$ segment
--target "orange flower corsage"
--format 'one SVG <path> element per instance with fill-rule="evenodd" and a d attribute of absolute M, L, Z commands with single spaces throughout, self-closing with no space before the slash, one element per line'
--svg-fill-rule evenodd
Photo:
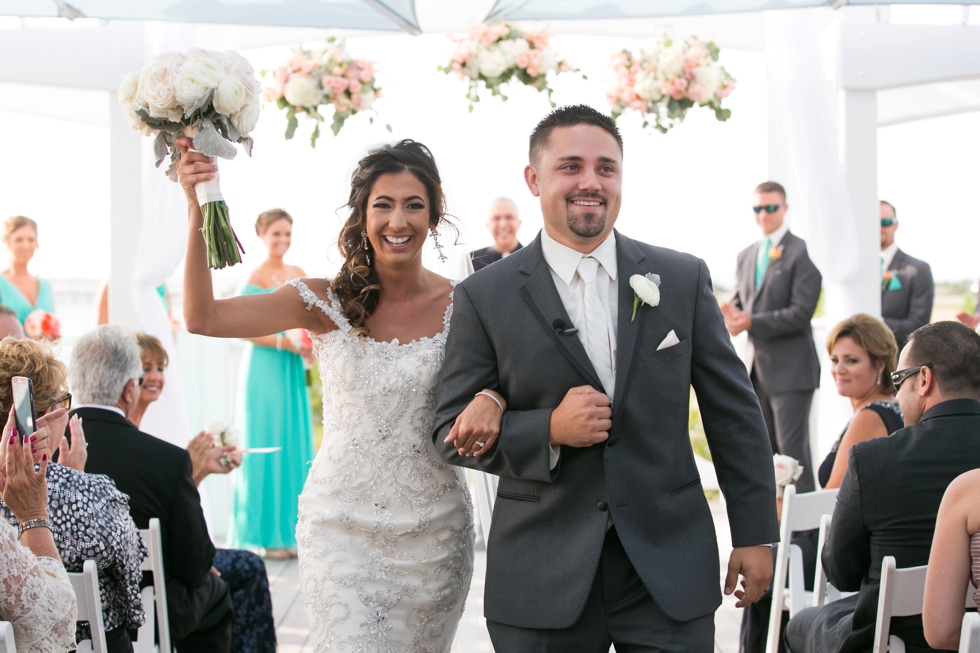
<path fill-rule="evenodd" d="M 783 253 L 782 248 L 776 247 L 772 247 L 769 251 L 768 255 L 770 261 L 775 261 L 781 258 Z"/>

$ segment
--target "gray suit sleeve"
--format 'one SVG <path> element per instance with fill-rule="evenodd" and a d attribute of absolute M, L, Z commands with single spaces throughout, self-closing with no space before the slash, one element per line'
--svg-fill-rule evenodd
<path fill-rule="evenodd" d="M 787 308 L 753 314 L 752 319 L 751 333 L 755 338 L 772 339 L 795 334 L 807 332 L 818 302 L 821 288 L 822 277 L 804 249 L 803 254 L 794 265 L 790 304 Z"/>
<path fill-rule="evenodd" d="M 934 299 L 934 283 L 931 268 L 926 262 L 920 262 L 916 267 L 916 274 L 911 280 L 909 311 L 906 318 L 883 318 L 886 324 L 896 333 L 897 339 L 901 342 L 907 339 L 910 334 L 918 328 L 930 322 Z"/>
<path fill-rule="evenodd" d="M 503 416 L 500 435 L 490 451 L 478 457 L 461 457 L 453 445 L 443 443 L 458 416 L 473 399 L 476 393 L 485 389 L 496 389 L 510 402 L 505 390 L 500 387 L 495 351 L 472 302 L 461 285 L 455 288 L 453 314 L 447 339 L 445 361 L 441 371 L 438 401 L 432 436 L 436 450 L 448 463 L 515 479 L 551 482 L 557 477 L 561 462 L 552 471 L 550 464 L 549 426 L 552 409 L 521 410 L 508 410 Z"/>
<path fill-rule="evenodd" d="M 744 365 L 735 353 L 716 299 L 713 295 L 707 265 L 701 260 L 699 285 L 692 338 L 692 385 L 696 393 L 706 436 L 720 485 L 727 503 L 733 546 L 738 547 L 772 543 L 779 540 L 775 506 L 775 480 L 772 472 L 772 452 L 761 410 Z"/>
<path fill-rule="evenodd" d="M 871 565 L 871 556 L 870 533 L 864 522 L 856 451 L 857 447 L 853 447 L 849 452 L 847 469 L 843 477 L 831 523 L 822 555 L 822 562 L 829 581 L 840 591 L 858 591 Z"/>

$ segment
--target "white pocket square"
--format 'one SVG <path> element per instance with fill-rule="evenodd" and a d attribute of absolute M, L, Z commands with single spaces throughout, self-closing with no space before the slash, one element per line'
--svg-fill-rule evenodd
<path fill-rule="evenodd" d="M 673 330 L 671 330 L 657 348 L 657 352 L 658 351 L 677 345 L 680 341 Z"/>

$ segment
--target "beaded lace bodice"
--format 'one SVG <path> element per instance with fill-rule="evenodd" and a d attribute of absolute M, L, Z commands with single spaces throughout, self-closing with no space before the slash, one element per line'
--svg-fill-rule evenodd
<path fill-rule="evenodd" d="M 453 305 L 447 308 L 441 333 L 406 343 L 377 341 L 355 334 L 330 289 L 324 301 L 299 280 L 291 281 L 310 311 L 316 306 L 337 325 L 337 330 L 313 338 L 323 389 L 324 436 L 301 498 L 297 538 L 300 548 L 301 582 L 316 651 L 341 650 L 363 653 L 407 651 L 448 652 L 469 584 L 472 567 L 472 511 L 468 494 L 455 469 L 440 459 L 431 441 L 439 374 Z"/>

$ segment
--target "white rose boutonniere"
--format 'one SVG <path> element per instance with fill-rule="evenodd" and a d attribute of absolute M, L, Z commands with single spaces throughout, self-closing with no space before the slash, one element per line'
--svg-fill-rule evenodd
<path fill-rule="evenodd" d="M 773 458 L 776 486 L 780 490 L 791 483 L 795 483 L 801 476 L 803 472 L 803 468 L 796 459 L 789 456 L 778 454 L 774 454 Z"/>
<path fill-rule="evenodd" d="M 630 277 L 629 283 L 635 294 L 631 322 L 635 320 L 637 308 L 642 304 L 648 305 L 653 307 L 659 305 L 660 301 L 660 292 L 659 288 L 661 281 L 659 275 L 652 274 L 641 275 L 637 274 Z"/>

